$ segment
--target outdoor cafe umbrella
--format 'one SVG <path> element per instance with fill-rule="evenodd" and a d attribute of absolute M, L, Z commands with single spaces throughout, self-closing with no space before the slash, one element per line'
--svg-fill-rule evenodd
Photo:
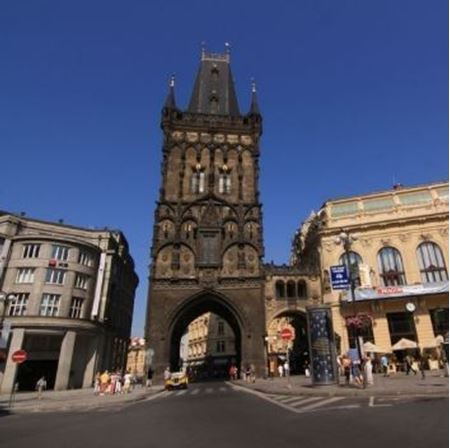
<path fill-rule="evenodd" d="M 397 343 L 392 346 L 392 351 L 401 350 L 413 349 L 418 348 L 418 347 L 417 343 L 411 340 L 405 338 L 401 338 Z"/>
<path fill-rule="evenodd" d="M 381 348 L 369 341 L 368 341 L 363 344 L 363 346 L 364 352 L 369 353 L 388 353 L 388 350 Z"/>

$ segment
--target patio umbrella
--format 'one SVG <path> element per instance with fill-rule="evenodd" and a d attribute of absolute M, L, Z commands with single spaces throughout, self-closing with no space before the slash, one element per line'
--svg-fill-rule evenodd
<path fill-rule="evenodd" d="M 411 340 L 405 338 L 401 338 L 397 343 L 392 346 L 392 351 L 401 350 L 414 349 L 418 347 L 417 343 Z"/>
<path fill-rule="evenodd" d="M 365 352 L 372 353 L 388 353 L 388 350 L 383 349 L 374 344 L 369 341 L 368 341 L 363 344 L 363 348 Z"/>

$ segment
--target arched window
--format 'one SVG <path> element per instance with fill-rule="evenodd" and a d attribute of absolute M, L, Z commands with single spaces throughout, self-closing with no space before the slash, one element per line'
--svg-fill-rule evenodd
<path fill-rule="evenodd" d="M 286 296 L 285 291 L 285 284 L 283 281 L 279 280 L 275 282 L 276 296 L 278 298 L 283 298 Z"/>
<path fill-rule="evenodd" d="M 297 296 L 301 298 L 306 298 L 307 296 L 307 291 L 306 284 L 304 280 L 299 280 L 297 283 Z"/>
<path fill-rule="evenodd" d="M 292 298 L 296 296 L 296 293 L 295 282 L 291 280 L 290 279 L 287 283 L 287 296 L 288 298 Z"/>
<path fill-rule="evenodd" d="M 222 194 L 230 194 L 231 192 L 231 176 L 230 169 L 225 163 L 219 170 L 219 193 Z"/>
<path fill-rule="evenodd" d="M 346 253 L 342 254 L 339 260 L 339 264 L 346 266 L 347 270 L 351 276 L 354 281 L 355 287 L 361 286 L 361 282 L 359 270 L 359 265 L 363 263 L 361 256 L 357 253 L 353 251 L 349 251 L 348 258 Z M 348 259 L 350 259 L 350 264 L 349 266 Z"/>
<path fill-rule="evenodd" d="M 422 283 L 429 283 L 449 280 L 448 279 L 448 275 L 445 263 L 441 249 L 436 243 L 430 242 L 424 242 L 418 246 L 416 251 L 418 259 L 421 275 Z"/>
<path fill-rule="evenodd" d="M 196 194 L 205 192 L 205 174 L 204 170 L 201 166 L 200 164 L 197 164 L 195 168 L 193 168 L 193 170 L 191 180 L 191 192 Z"/>
<path fill-rule="evenodd" d="M 403 285 L 406 283 L 403 265 L 401 255 L 399 251 L 392 247 L 386 247 L 378 252 L 378 265 L 382 286 L 392 286 Z"/>

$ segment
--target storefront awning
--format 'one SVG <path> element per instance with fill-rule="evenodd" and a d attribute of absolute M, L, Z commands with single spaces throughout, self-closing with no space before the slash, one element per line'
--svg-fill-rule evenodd
<path fill-rule="evenodd" d="M 435 294 L 448 293 L 449 291 L 449 281 L 444 282 L 440 282 L 424 284 L 408 285 L 383 287 L 365 288 L 359 288 L 355 289 L 355 301 L 376 300 L 381 299 L 398 298 L 412 296 L 419 296 Z M 341 302 L 352 302 L 351 292 L 347 291 L 343 297 Z"/>

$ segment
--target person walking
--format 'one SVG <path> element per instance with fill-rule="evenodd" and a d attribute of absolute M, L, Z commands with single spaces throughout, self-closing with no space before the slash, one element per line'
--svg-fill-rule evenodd
<path fill-rule="evenodd" d="M 415 375 L 417 374 L 416 370 L 413 367 L 413 360 L 411 356 L 412 355 L 406 355 L 405 360 L 405 365 L 406 375 L 410 375 L 408 374 L 412 371 L 414 374 Z"/>
<path fill-rule="evenodd" d="M 373 373 L 373 368 L 372 359 L 368 355 L 365 360 L 364 367 L 364 373 L 366 384 L 370 386 L 374 384 Z"/>
<path fill-rule="evenodd" d="M 152 386 L 152 381 L 154 372 L 152 368 L 150 366 L 147 372 L 147 376 L 146 385 L 147 388 L 151 388 Z"/>
<path fill-rule="evenodd" d="M 421 375 L 421 379 L 424 380 L 425 380 L 426 377 L 425 372 L 426 367 L 427 367 L 428 361 L 427 357 L 422 353 L 421 352 L 419 359 L 419 368 Z"/>
<path fill-rule="evenodd" d="M 132 381 L 132 376 L 130 372 L 128 370 L 124 376 L 124 383 L 123 390 L 125 394 L 127 394 L 131 391 Z"/>
<path fill-rule="evenodd" d="M 279 377 L 282 378 L 284 373 L 283 365 L 281 363 L 280 365 L 279 363 L 278 368 Z"/>
<path fill-rule="evenodd" d="M 100 372 L 97 372 L 95 376 L 94 383 L 94 395 L 98 395 L 100 392 Z"/>
<path fill-rule="evenodd" d="M 110 376 L 108 371 L 106 369 L 100 376 L 100 393 L 101 397 L 103 395 L 107 392 L 108 386 L 110 382 Z"/>
<path fill-rule="evenodd" d="M 344 371 L 345 380 L 345 384 L 348 385 L 350 385 L 351 365 L 352 363 L 350 358 L 345 354 L 342 357 L 342 367 Z"/>
<path fill-rule="evenodd" d="M 47 382 L 45 376 L 43 376 L 37 381 L 36 385 L 36 389 L 38 393 L 38 400 L 40 400 L 42 399 L 43 391 L 46 390 L 47 386 Z"/>
<path fill-rule="evenodd" d="M 386 354 L 382 354 L 384 355 L 381 358 L 381 363 L 384 377 L 388 377 L 389 375 L 388 371 L 389 367 L 389 362 L 387 357 Z"/>

